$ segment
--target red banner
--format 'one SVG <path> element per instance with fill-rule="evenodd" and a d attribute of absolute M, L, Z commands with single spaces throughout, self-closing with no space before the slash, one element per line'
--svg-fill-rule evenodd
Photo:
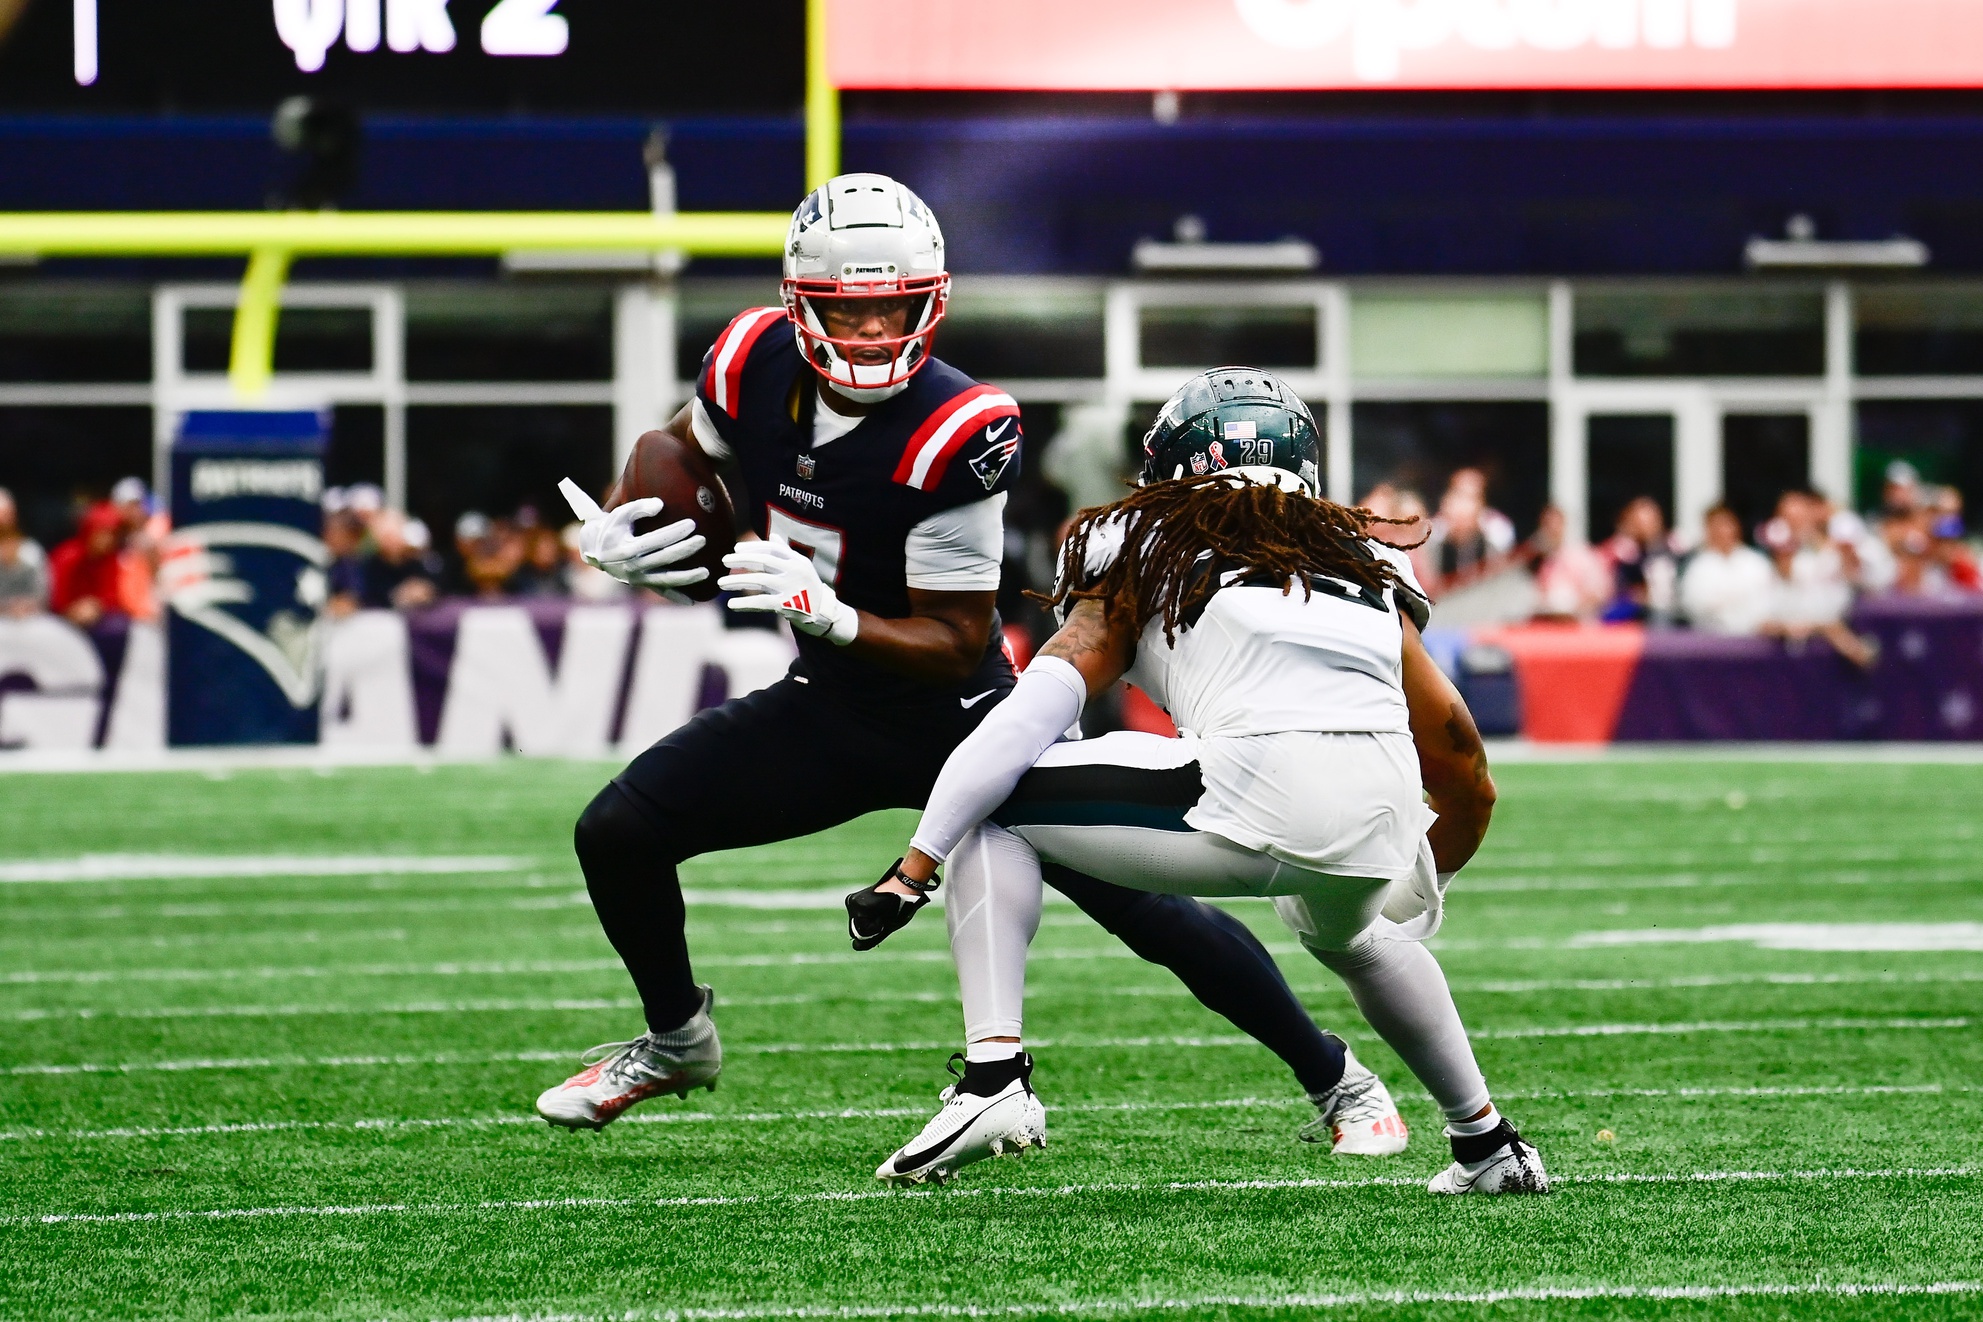
<path fill-rule="evenodd" d="M 1983 86 L 1983 0 L 828 0 L 830 68 L 839 87 L 854 89 L 1109 90 L 1304 90 L 1385 87 L 1424 89 L 1509 89 L 1878 88 Z"/>

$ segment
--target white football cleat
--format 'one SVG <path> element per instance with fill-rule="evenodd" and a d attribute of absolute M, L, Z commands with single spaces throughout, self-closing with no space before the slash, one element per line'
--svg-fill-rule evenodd
<path fill-rule="evenodd" d="M 1498 1128 L 1474 1139 L 1454 1138 L 1455 1162 L 1428 1182 L 1429 1192 L 1451 1195 L 1478 1194 L 1548 1193 L 1550 1183 L 1537 1150 L 1519 1135 L 1505 1118 Z M 1461 1155 L 1469 1149 L 1485 1153 L 1475 1160 L 1464 1160 Z"/>
<path fill-rule="evenodd" d="M 720 1041 L 710 1015 L 714 991 L 704 985 L 702 1007 L 684 1025 L 666 1034 L 648 1033 L 629 1042 L 603 1044 L 584 1053 L 589 1057 L 600 1052 L 608 1053 L 565 1082 L 542 1093 L 536 1101 L 536 1111 L 554 1127 L 601 1129 L 634 1104 L 658 1095 L 673 1094 L 684 1097 L 694 1088 L 714 1089 L 723 1062 Z"/>
<path fill-rule="evenodd" d="M 959 1080 L 941 1091 L 942 1108 L 919 1134 L 876 1169 L 876 1178 L 889 1185 L 942 1184 L 953 1178 L 961 1167 L 989 1158 L 1046 1146 L 1046 1110 L 1030 1087 L 1032 1057 L 1021 1054 L 1018 1076 L 990 1096 L 961 1091 L 963 1076 L 954 1068 L 962 1053 L 952 1057 L 952 1072 Z"/>
<path fill-rule="evenodd" d="M 1318 1118 L 1303 1126 L 1297 1137 L 1306 1142 L 1331 1141 L 1332 1155 L 1393 1156 L 1407 1149 L 1409 1130 L 1382 1080 L 1347 1051 L 1344 1074 L 1336 1087 L 1328 1092 L 1308 1095 L 1319 1111 Z"/>

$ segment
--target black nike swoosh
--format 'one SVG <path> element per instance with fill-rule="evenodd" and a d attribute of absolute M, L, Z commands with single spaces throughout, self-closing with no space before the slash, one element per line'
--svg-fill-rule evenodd
<path fill-rule="evenodd" d="M 949 1137 L 930 1147 L 919 1152 L 905 1154 L 896 1161 L 895 1170 L 900 1173 L 919 1165 L 932 1157 L 941 1153 L 975 1122 L 1002 1098 L 1002 1094 L 988 1100 L 985 1106 L 951 1132 Z"/>

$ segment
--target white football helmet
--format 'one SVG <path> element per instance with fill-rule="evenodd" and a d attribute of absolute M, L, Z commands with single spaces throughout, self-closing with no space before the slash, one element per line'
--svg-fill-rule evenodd
<path fill-rule="evenodd" d="M 928 359 L 930 339 L 944 316 L 951 283 L 946 267 L 944 239 L 934 215 L 918 196 L 899 182 L 880 174 L 848 174 L 835 177 L 809 195 L 793 215 L 784 256 L 783 301 L 805 357 L 845 395 L 860 402 L 877 402 L 899 393 Z M 823 305 L 856 300 L 906 300 L 908 314 L 903 335 L 879 340 L 838 337 L 828 332 Z M 854 351 L 886 349 L 888 362 L 854 362 Z"/>

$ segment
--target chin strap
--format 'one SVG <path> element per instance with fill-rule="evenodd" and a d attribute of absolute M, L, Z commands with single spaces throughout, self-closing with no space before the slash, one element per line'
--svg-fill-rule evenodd
<path fill-rule="evenodd" d="M 900 865 L 903 860 L 899 857 L 875 883 L 846 897 L 849 937 L 856 951 L 872 949 L 912 920 L 917 911 L 929 904 L 929 895 L 940 887 L 940 879 L 935 876 L 923 881 L 912 879 L 901 872 Z M 883 892 L 878 889 L 892 880 L 918 892 L 913 899 L 890 892 Z"/>

